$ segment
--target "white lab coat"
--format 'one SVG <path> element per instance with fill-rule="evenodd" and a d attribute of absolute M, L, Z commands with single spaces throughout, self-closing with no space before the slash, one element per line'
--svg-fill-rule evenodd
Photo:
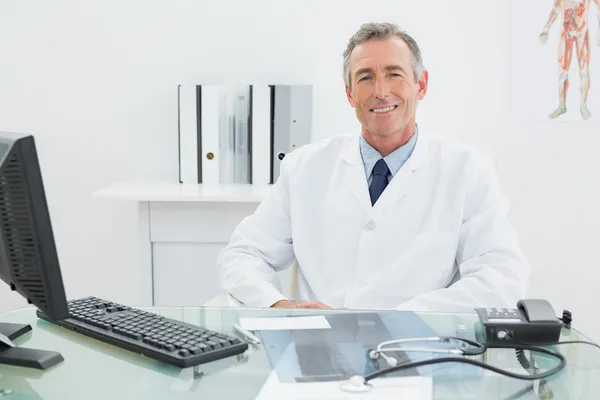
<path fill-rule="evenodd" d="M 367 181 L 359 148 L 359 135 L 340 136 L 306 145 L 288 154 L 282 163 L 279 179 L 273 186 L 267 199 L 236 228 L 229 243 L 219 255 L 221 287 L 236 300 L 248 306 L 267 307 L 284 298 L 275 272 L 288 267 L 296 257 L 299 267 L 297 300 L 319 300 L 331 306 L 359 309 L 401 309 L 443 311 L 466 311 L 478 306 L 491 307 L 515 307 L 517 301 L 525 296 L 530 267 L 519 247 L 516 233 L 507 219 L 508 201 L 501 191 L 492 160 L 456 140 L 441 136 L 429 136 L 421 129 L 412 155 L 393 178 L 375 205 L 371 206 Z"/>

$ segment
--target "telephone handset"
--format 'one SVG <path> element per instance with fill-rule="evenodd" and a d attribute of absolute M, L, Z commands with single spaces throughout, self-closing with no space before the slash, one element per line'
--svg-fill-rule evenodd
<path fill-rule="evenodd" d="M 556 315 L 552 306 L 547 300 L 539 299 L 522 299 L 517 304 L 517 308 L 476 308 L 475 310 L 478 314 L 482 324 L 486 342 L 498 344 L 534 344 L 558 342 L 563 324 Z"/>

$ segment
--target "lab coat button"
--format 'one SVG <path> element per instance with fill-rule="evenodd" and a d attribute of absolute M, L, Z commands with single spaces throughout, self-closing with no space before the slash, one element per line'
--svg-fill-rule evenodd
<path fill-rule="evenodd" d="M 375 223 L 373 221 L 369 221 L 366 226 L 366 229 L 369 230 L 373 230 L 375 227 Z"/>

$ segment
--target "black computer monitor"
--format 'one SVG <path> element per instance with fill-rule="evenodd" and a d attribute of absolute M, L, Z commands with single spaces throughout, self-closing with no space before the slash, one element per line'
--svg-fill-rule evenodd
<path fill-rule="evenodd" d="M 15 291 L 53 320 L 68 319 L 69 311 L 55 244 L 34 137 L 30 135 L 4 132 L 0 132 L 0 280 L 6 283 L 11 290 Z M 15 338 L 31 330 L 31 325 L 9 324 L 0 322 L 0 364 L 8 364 L 41 369 L 46 369 L 64 360 L 59 353 L 13 346 L 12 342 Z"/>

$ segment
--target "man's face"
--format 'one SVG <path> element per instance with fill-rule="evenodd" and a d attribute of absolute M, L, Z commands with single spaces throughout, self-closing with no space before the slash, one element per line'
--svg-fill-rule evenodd
<path fill-rule="evenodd" d="M 410 49 L 402 39 L 396 38 L 391 38 L 386 40 L 375 40 L 364 43 L 355 47 L 350 57 L 350 88 L 346 87 L 346 92 L 350 103 L 355 110 L 358 118 L 362 125 L 370 134 L 378 136 L 389 136 L 395 133 L 401 133 L 415 115 L 417 101 L 423 99 L 426 93 L 427 85 L 427 72 L 423 73 L 418 82 L 415 82 Z"/>

